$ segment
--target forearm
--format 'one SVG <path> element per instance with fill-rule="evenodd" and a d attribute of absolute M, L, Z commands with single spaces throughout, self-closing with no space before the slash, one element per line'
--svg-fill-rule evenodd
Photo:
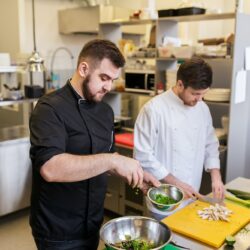
<path fill-rule="evenodd" d="M 75 155 L 64 153 L 63 154 L 55 155 L 42 166 L 40 172 L 41 176 L 48 182 L 74 182 L 84 180 L 98 175 L 110 170 L 112 170 L 114 158 L 111 158 L 112 154 L 108 154 L 86 155 L 85 156 L 79 155 Z"/>
<path fill-rule="evenodd" d="M 196 199 L 197 196 L 198 198 L 200 194 L 196 191 L 195 191 L 193 187 L 186 183 L 178 179 L 178 178 L 171 174 L 168 174 L 165 178 L 161 180 L 162 182 L 170 184 L 176 186 L 181 189 L 184 193 L 186 198 L 189 198 Z"/>

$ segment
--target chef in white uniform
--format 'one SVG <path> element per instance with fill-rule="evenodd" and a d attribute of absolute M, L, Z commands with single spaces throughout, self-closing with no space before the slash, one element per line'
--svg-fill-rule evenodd
<path fill-rule="evenodd" d="M 203 168 L 211 174 L 211 184 L 214 197 L 218 199 L 223 199 L 224 195 L 224 186 L 221 179 L 219 155 L 219 144 L 213 128 L 211 115 L 208 106 L 202 100 L 203 96 L 209 89 L 212 83 L 212 69 L 202 58 L 193 58 L 184 62 L 178 69 L 176 85 L 171 89 L 153 98 L 147 103 L 143 107 L 138 116 L 135 124 L 134 137 L 134 157 L 139 160 L 143 168 L 153 174 L 161 182 L 175 185 L 181 188 L 185 193 L 186 199 L 179 208 L 181 208 L 200 195 L 199 192 L 202 176 Z M 147 201 L 148 208 L 156 219 L 162 219 L 170 213 L 168 212 L 162 212 L 156 209 Z"/>

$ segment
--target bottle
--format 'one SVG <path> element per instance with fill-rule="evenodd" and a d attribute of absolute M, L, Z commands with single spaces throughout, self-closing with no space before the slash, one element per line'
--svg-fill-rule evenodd
<path fill-rule="evenodd" d="M 57 74 L 53 74 L 52 77 L 52 88 L 55 89 L 59 89 L 60 87 L 60 76 Z"/>
<path fill-rule="evenodd" d="M 158 82 L 160 83 L 157 83 L 156 90 L 157 88 L 157 94 L 160 94 L 164 92 L 164 86 L 162 82 Z"/>

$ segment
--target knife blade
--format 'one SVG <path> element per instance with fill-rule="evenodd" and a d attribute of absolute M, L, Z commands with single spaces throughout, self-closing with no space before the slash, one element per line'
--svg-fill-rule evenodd
<path fill-rule="evenodd" d="M 213 205 L 217 204 L 224 205 L 224 204 L 223 200 L 217 198 L 213 198 L 208 196 L 202 196 L 204 195 L 197 197 L 198 199 L 199 200 L 203 202 L 205 202 Z"/>

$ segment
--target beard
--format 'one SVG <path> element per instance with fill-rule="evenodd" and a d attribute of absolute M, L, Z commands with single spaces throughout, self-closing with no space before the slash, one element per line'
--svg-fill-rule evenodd
<path fill-rule="evenodd" d="M 82 92 L 84 97 L 88 102 L 92 102 L 96 103 L 101 102 L 104 96 L 108 91 L 104 90 L 105 89 L 100 90 L 94 94 L 92 92 L 91 94 L 90 85 L 91 79 L 90 75 L 87 75 L 85 79 L 83 80 L 82 85 Z"/>
<path fill-rule="evenodd" d="M 88 74 L 85 79 L 83 81 L 82 85 L 82 89 L 83 95 L 86 100 L 90 102 L 93 102 L 94 101 L 90 91 L 89 84 L 90 80 L 90 76 Z"/>

